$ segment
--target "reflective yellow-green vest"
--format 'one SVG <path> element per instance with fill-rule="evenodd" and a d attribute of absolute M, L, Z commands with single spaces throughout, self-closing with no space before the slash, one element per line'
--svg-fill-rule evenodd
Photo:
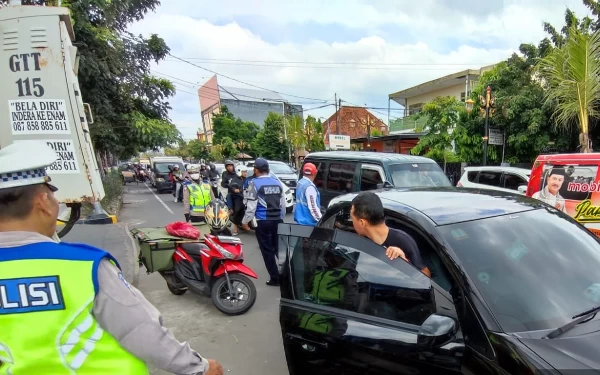
<path fill-rule="evenodd" d="M 106 252 L 89 246 L 63 243 L 44 242 L 11 248 L 0 248 L 0 362 L 0 374 L 51 374 L 55 375 L 118 374 L 149 374 L 145 363 L 122 348 L 116 339 L 101 328 L 92 314 L 94 300 L 99 288 L 97 274 L 98 266 L 101 260 L 107 258 L 118 264 L 114 258 Z"/>
<path fill-rule="evenodd" d="M 199 185 L 194 183 L 191 183 L 186 186 L 189 190 L 190 198 L 190 211 L 194 213 L 204 213 L 206 205 L 210 202 L 211 198 L 211 188 L 209 184 L 203 184 Z"/>

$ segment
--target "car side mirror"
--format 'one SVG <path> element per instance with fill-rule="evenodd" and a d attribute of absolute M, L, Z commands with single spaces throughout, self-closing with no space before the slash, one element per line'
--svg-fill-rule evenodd
<path fill-rule="evenodd" d="M 377 189 L 387 189 L 394 188 L 394 186 L 391 182 L 387 181 L 385 181 L 382 183 L 377 184 Z"/>
<path fill-rule="evenodd" d="M 527 189 L 527 185 L 520 185 L 517 190 L 519 193 L 526 194 Z"/>
<path fill-rule="evenodd" d="M 456 336 L 458 329 L 456 321 L 449 317 L 435 314 L 431 314 L 420 327 L 417 337 L 417 346 L 424 348 L 434 348 L 442 346 L 454 340 Z"/>

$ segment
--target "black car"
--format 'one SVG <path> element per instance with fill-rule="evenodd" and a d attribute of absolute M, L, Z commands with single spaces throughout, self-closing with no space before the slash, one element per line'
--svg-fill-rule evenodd
<path fill-rule="evenodd" d="M 600 305 L 600 242 L 595 236 L 569 217 L 542 202 L 509 193 L 448 188 L 377 190 L 385 207 L 387 225 L 405 231 L 415 239 L 425 263 L 433 275 L 431 279 L 400 258 L 390 262 L 382 247 L 354 233 L 349 211 L 353 194 L 342 196 L 334 200 L 316 228 L 282 223 L 279 228 L 281 250 L 287 254 L 282 273 L 280 320 L 287 363 L 291 375 L 343 374 L 348 375 L 391 374 L 509 374 L 561 373 L 567 370 L 600 370 L 600 321 L 593 309 Z"/>
<path fill-rule="evenodd" d="M 348 193 L 369 190 L 373 190 L 383 187 L 410 188 L 417 187 L 432 187 L 451 186 L 449 179 L 434 160 L 423 157 L 404 154 L 370 152 L 358 151 L 330 151 L 311 153 L 304 159 L 304 163 L 313 163 L 317 169 L 317 174 L 313 182 L 320 192 L 321 206 L 326 207 L 333 198 Z"/>

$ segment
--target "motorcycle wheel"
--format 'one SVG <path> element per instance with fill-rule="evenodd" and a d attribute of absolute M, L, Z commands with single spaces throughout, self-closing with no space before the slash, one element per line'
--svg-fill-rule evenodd
<path fill-rule="evenodd" d="M 254 304 L 256 300 L 256 289 L 252 281 L 246 276 L 239 274 L 230 274 L 229 278 L 232 284 L 233 288 L 237 289 L 240 294 L 241 298 L 232 298 L 230 294 L 229 288 L 226 277 L 219 278 L 213 286 L 211 292 L 211 297 L 213 302 L 218 309 L 225 314 L 230 315 L 241 315 L 248 311 Z"/>

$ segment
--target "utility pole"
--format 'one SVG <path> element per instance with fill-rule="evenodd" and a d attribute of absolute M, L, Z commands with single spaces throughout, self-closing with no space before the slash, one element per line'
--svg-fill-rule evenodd
<path fill-rule="evenodd" d="M 336 128 L 336 134 L 340 135 L 341 133 L 340 120 L 341 122 L 341 115 L 342 105 L 341 103 L 342 101 L 340 97 L 339 102 L 337 115 Z"/>
<path fill-rule="evenodd" d="M 368 114 L 367 123 L 367 147 L 371 148 L 370 147 L 370 143 L 371 129 L 370 114 Z"/>

